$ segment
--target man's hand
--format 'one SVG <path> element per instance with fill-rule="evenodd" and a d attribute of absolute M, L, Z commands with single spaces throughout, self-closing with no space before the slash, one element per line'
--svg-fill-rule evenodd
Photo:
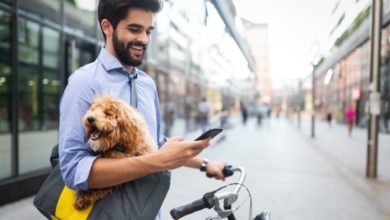
<path fill-rule="evenodd" d="M 181 137 L 174 137 L 169 139 L 168 139 L 166 143 L 160 148 L 159 152 L 161 160 L 161 165 L 169 169 L 174 169 L 182 166 L 186 164 L 190 160 L 196 156 L 209 145 L 210 139 L 201 140 L 197 141 L 186 141 Z"/>
<path fill-rule="evenodd" d="M 228 162 L 221 161 L 217 161 L 219 162 L 208 162 L 208 164 L 206 168 L 206 173 L 213 176 L 216 179 L 221 180 L 225 180 L 225 176 L 223 175 L 222 170 L 227 163 Z"/>

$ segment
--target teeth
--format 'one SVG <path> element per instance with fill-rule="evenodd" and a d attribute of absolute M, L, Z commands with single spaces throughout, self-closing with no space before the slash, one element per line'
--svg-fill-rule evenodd
<path fill-rule="evenodd" d="M 142 50 L 144 48 L 141 46 L 132 46 L 133 49 Z"/>

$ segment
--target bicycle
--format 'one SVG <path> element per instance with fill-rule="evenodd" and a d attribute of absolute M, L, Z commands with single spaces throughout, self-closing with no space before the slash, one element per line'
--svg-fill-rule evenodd
<path fill-rule="evenodd" d="M 173 219 L 177 220 L 185 216 L 201 210 L 206 208 L 211 209 L 213 207 L 218 216 L 213 217 L 209 217 L 205 220 L 223 219 L 227 218 L 229 220 L 236 220 L 234 213 L 235 210 L 232 209 L 232 205 L 236 202 L 238 198 L 239 192 L 241 188 L 245 188 L 248 193 L 250 200 L 249 220 L 253 219 L 252 218 L 252 200 L 251 195 L 248 188 L 243 184 L 246 176 L 246 172 L 244 168 L 239 166 L 234 166 L 228 165 L 223 168 L 223 173 L 225 177 L 231 176 L 236 172 L 240 172 L 240 177 L 238 182 L 234 183 L 228 184 L 210 192 L 204 194 L 201 199 L 196 200 L 190 203 L 183 206 L 177 207 L 171 210 L 170 213 Z M 253 220 L 270 220 L 270 213 L 267 209 L 255 217 Z M 234 189 L 230 191 L 225 191 L 221 192 L 221 190 L 231 185 L 235 185 Z M 219 202 L 223 201 L 223 209 Z M 208 175 L 209 178 L 213 176 Z"/>

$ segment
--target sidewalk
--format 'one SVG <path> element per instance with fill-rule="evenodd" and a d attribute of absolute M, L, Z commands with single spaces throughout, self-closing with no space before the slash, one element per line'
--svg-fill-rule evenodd
<path fill-rule="evenodd" d="M 247 171 L 246 185 L 251 191 L 253 199 L 253 215 L 265 209 L 270 210 L 272 219 L 283 220 L 326 220 L 330 219 L 345 220 L 390 220 L 390 173 L 388 168 L 390 164 L 390 139 L 388 135 L 380 137 L 378 172 L 378 180 L 370 180 L 365 178 L 366 150 L 365 131 L 361 129 L 356 129 L 352 137 L 348 137 L 346 129 L 343 125 L 334 125 L 331 129 L 327 128 L 325 123 L 318 121 L 316 126 L 318 135 L 315 139 L 310 139 L 310 132 L 305 133 L 303 125 L 299 131 L 295 124 L 283 118 L 271 120 L 269 127 L 256 128 L 253 118 L 246 127 L 239 124 L 231 130 L 226 131 L 227 140 L 211 147 L 201 154 L 211 160 L 222 159 L 227 160 L 231 163 L 245 167 Z M 173 172 L 171 188 L 164 204 L 164 219 L 171 219 L 168 212 L 171 208 L 185 204 L 201 197 L 204 193 L 220 187 L 226 183 L 206 179 L 202 173 L 185 168 L 181 168 Z M 196 220 L 203 219 L 214 213 L 209 210 L 205 210 L 187 217 L 183 220 Z M 237 219 L 248 219 L 248 205 L 239 209 L 237 213 Z"/>
<path fill-rule="evenodd" d="M 282 118 L 270 120 L 269 127 L 256 127 L 254 119 L 250 119 L 246 126 L 241 125 L 239 118 L 234 118 L 235 126 L 231 129 L 223 131 L 226 138 L 222 141 L 212 143 L 210 147 L 203 152 L 201 156 L 214 160 L 226 160 L 233 164 L 245 167 L 247 171 L 247 178 L 245 184 L 250 190 L 253 198 L 253 214 L 259 213 L 264 209 L 270 209 L 272 220 L 326 220 L 330 219 L 345 220 L 390 220 L 390 135 L 380 135 L 379 145 L 378 178 L 374 180 L 365 179 L 366 153 L 366 131 L 361 129 L 355 129 L 352 136 L 348 137 L 346 127 L 335 124 L 330 128 L 323 122 L 318 120 L 316 124 L 316 139 L 310 139 L 310 122 L 303 119 L 301 129 L 297 129 L 296 123 Z M 181 168 L 173 171 L 171 188 L 163 205 L 163 215 L 165 220 L 171 219 L 169 215 L 169 210 L 199 198 L 206 192 L 213 190 L 225 184 L 235 180 L 233 176 L 224 182 L 206 178 L 202 172 L 187 168 Z M 32 205 L 32 197 L 15 203 L 0 207 L 0 220 L 8 220 L 43 219 Z M 212 212 L 208 209 L 184 218 L 184 220 L 195 220 L 204 219 Z M 248 219 L 248 201 L 237 211 L 237 219 Z M 195 132 L 185 135 L 189 139 L 196 137 L 200 133 Z"/>

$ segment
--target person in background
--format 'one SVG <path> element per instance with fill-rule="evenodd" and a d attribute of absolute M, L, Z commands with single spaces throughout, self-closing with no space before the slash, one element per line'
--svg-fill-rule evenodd
<path fill-rule="evenodd" d="M 356 116 L 356 114 L 355 110 L 351 104 L 346 110 L 345 113 L 345 119 L 347 123 L 348 127 L 348 133 L 350 137 L 352 135 L 352 131 Z"/>
<path fill-rule="evenodd" d="M 332 119 L 332 114 L 329 110 L 326 115 L 326 120 L 328 124 L 329 127 L 331 127 Z"/>
<path fill-rule="evenodd" d="M 245 103 L 241 101 L 240 103 L 240 107 L 242 118 L 243 125 L 247 125 L 246 124 L 248 117 L 248 111 L 247 106 L 244 104 Z"/>

